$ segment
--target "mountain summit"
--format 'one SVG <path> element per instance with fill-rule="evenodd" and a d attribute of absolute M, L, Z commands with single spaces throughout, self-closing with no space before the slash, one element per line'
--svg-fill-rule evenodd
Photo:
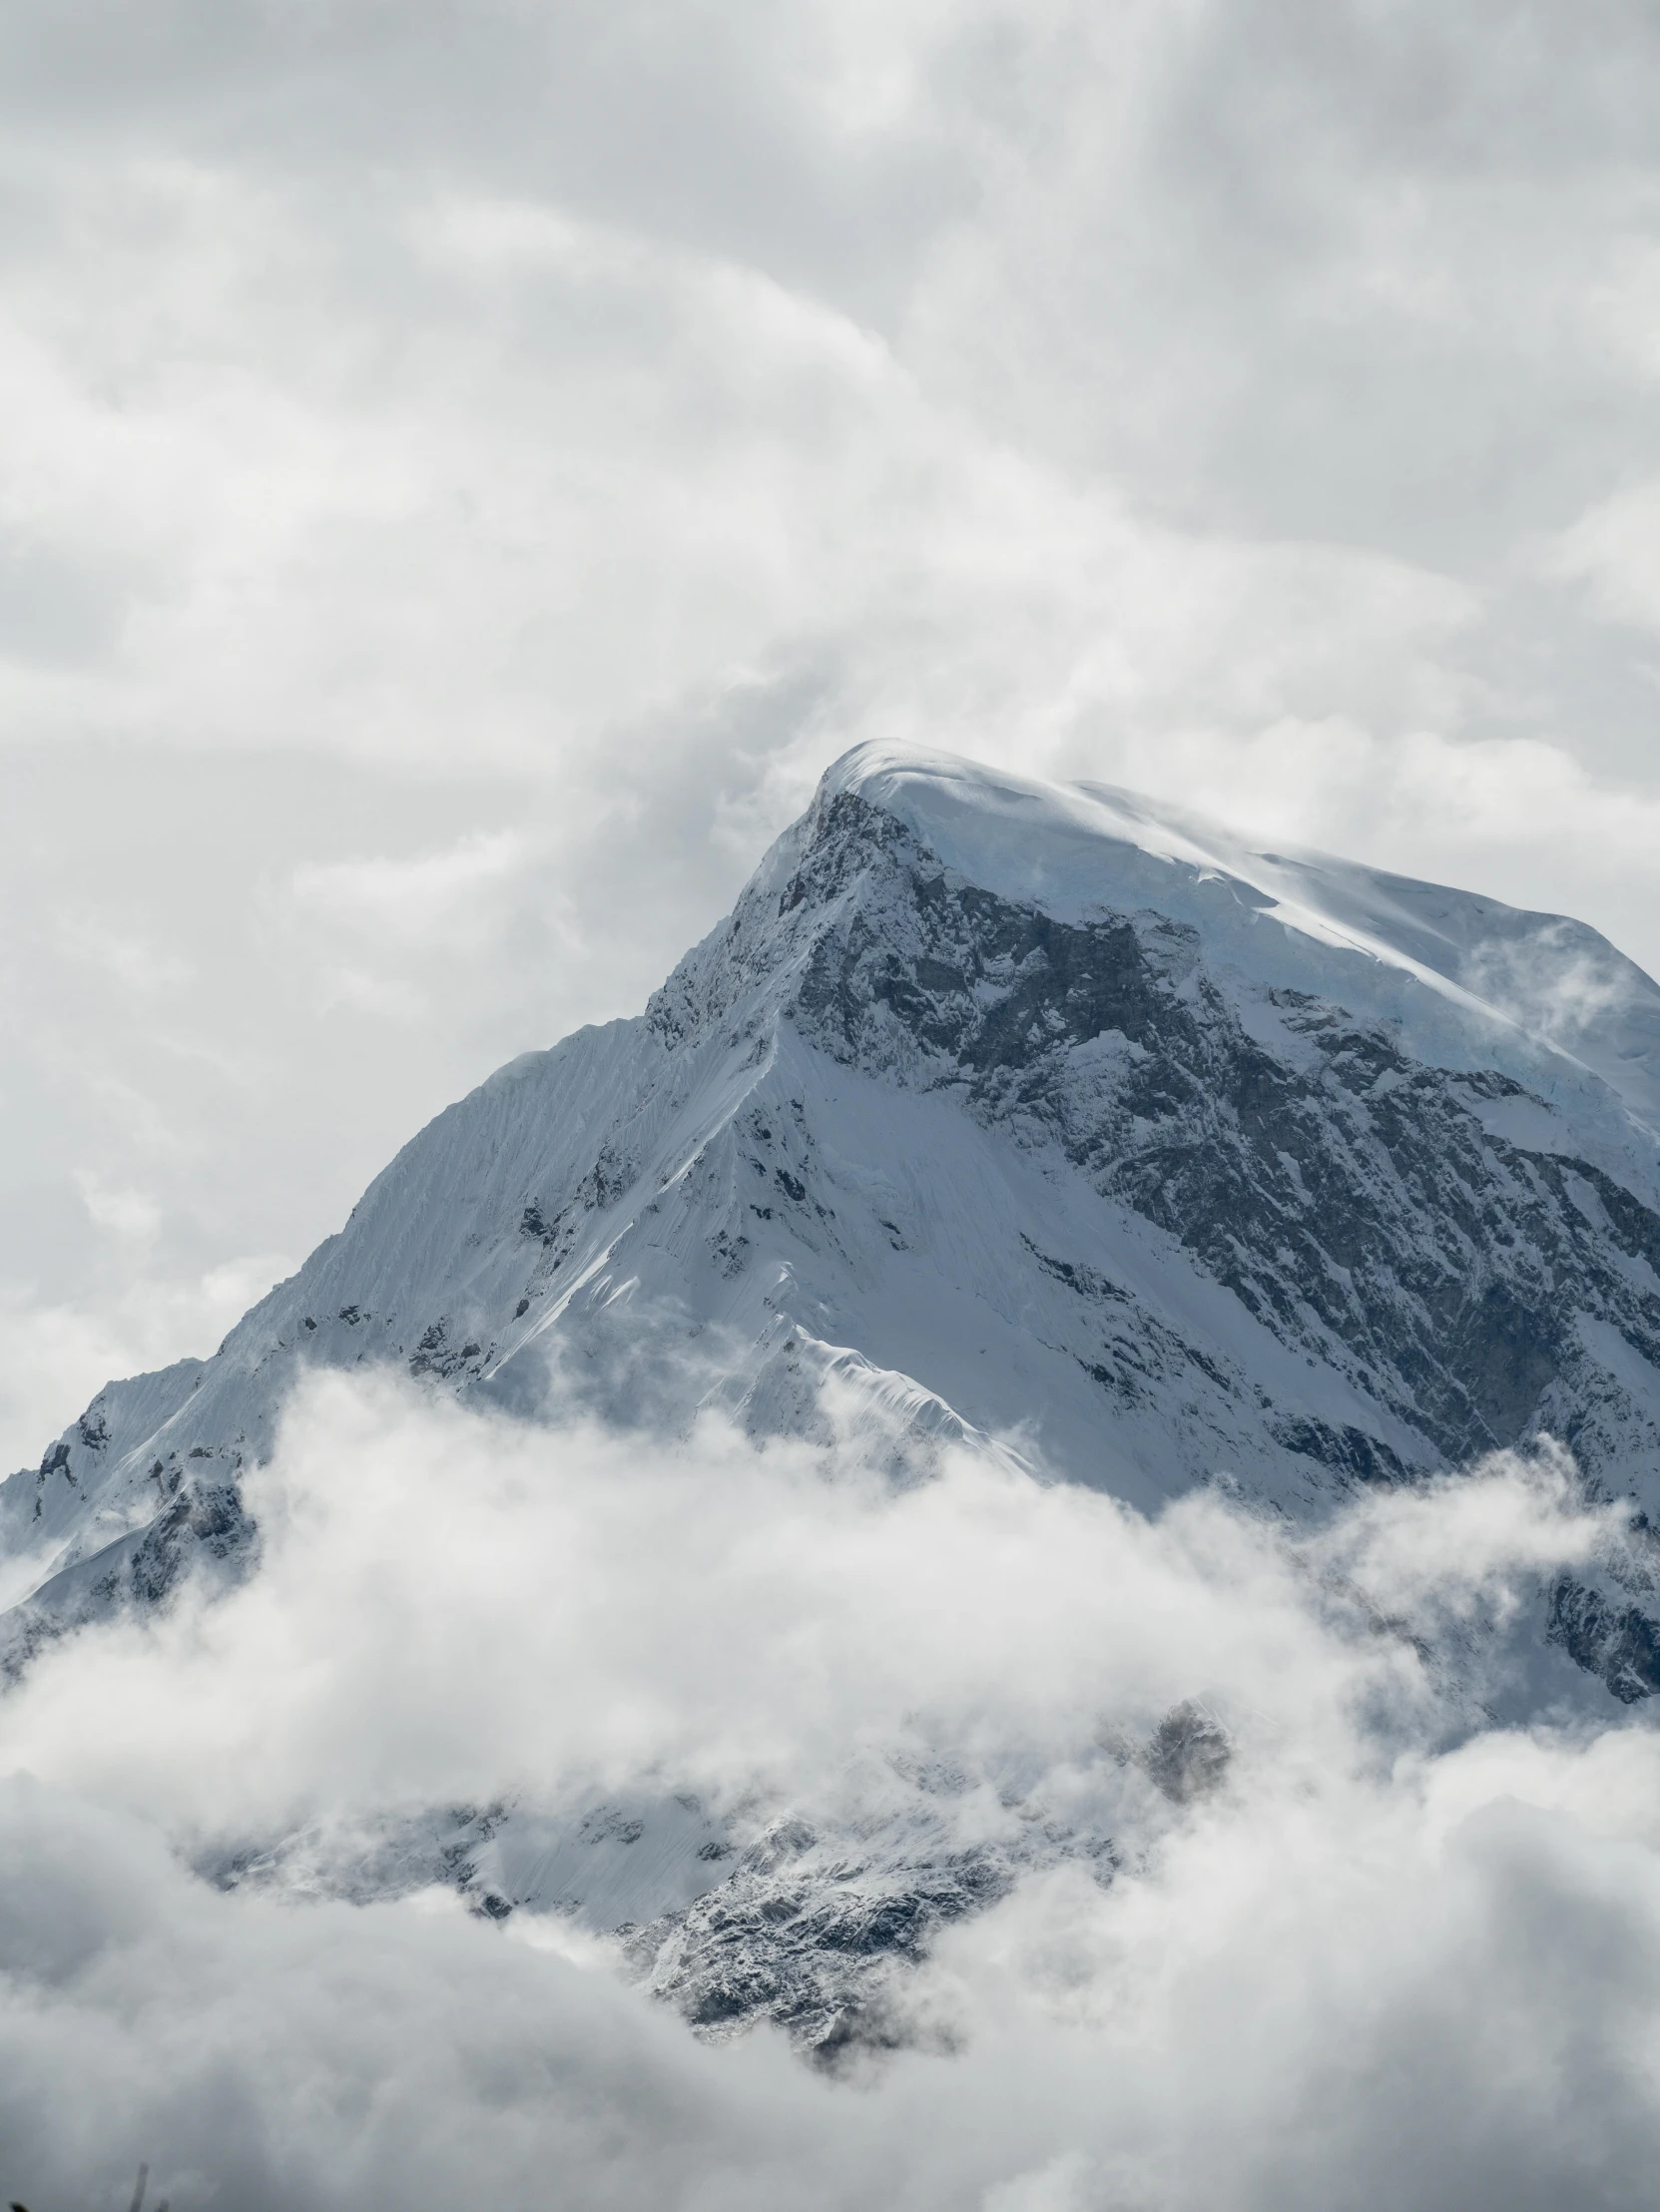
<path fill-rule="evenodd" d="M 942 754 L 862 746 L 835 763 L 721 924 L 683 960 L 639 1017 L 587 1029 L 511 1063 L 419 1133 L 367 1190 L 344 1229 L 249 1314 L 212 1358 L 106 1386 L 40 1460 L 0 1485 L 0 1536 L 34 1586 L 10 1618 L 14 1660 L 50 1628 L 125 1597 L 158 1599 L 192 1556 L 234 1556 L 250 1537 L 238 1471 L 268 1449 L 284 1393 L 302 1366 L 395 1362 L 437 1386 L 535 1412 L 554 1370 L 613 1417 L 680 1417 L 713 1396 L 758 1433 L 813 1429 L 827 1375 L 889 1436 L 994 1433 L 1043 1466 L 1145 1506 L 1220 1473 L 1295 1514 L 1358 1484 L 1403 1481 L 1548 1432 L 1568 1443 L 1591 1485 L 1660 1517 L 1660 988 L 1589 927 L 1310 853 L 1260 853 L 1203 821 L 1098 785 L 1040 785 Z M 1629 1697 L 1660 1687 L 1660 1668 L 1613 1598 L 1581 1592 L 1557 1628 Z"/>

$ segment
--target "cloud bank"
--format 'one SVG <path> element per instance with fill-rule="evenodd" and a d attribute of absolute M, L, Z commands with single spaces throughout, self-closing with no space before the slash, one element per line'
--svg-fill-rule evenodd
<path fill-rule="evenodd" d="M 752 1447 L 712 1422 L 677 1445 L 566 1420 L 533 1428 L 431 1402 L 400 1382 L 331 1377 L 306 1383 L 256 1491 L 266 1547 L 258 1575 L 217 1605 L 192 1592 L 160 1619 L 107 1623 L 55 1649 L 0 1704 L 0 2180 L 34 2210 L 119 2199 L 143 2156 L 177 2207 L 671 2206 L 1120 2208 L 1641 2204 L 1660 2132 L 1660 1745 L 1642 1720 L 1588 1702 L 1566 1661 L 1532 1682 L 1528 1725 L 1494 1726 L 1482 1706 L 1514 1689 L 1542 1578 L 1595 1555 L 1615 1533 L 1557 1457 L 1493 1461 L 1455 1484 L 1365 1501 L 1298 1536 L 1217 1491 L 1188 1496 L 1149 1523 L 1103 1495 L 1042 1483 L 994 1454 L 948 1456 L 937 1479 L 896 1492 L 847 1448 Z M 771 2028 L 711 2049 L 637 1985 L 605 1938 L 558 1915 L 475 1920 L 444 1890 L 355 1906 L 276 1883 L 224 1890 L 225 1852 L 307 1825 L 348 1838 L 397 1813 L 505 1793 L 548 1814 L 604 1788 L 694 1792 L 743 1828 L 787 1810 L 831 1831 L 867 1810 L 869 1775 L 929 1759 L 961 1771 L 947 1814 L 964 1845 L 1037 1819 L 1111 1837 L 1111 1880 L 1084 1856 L 1034 1866 L 995 1907 L 948 1930 L 900 1990 L 915 2045 L 837 2081 L 808 2068 Z M 1211 1789 L 1162 1788 L 1148 1746 L 1184 1702 L 1227 1730 L 1232 1755 Z"/>

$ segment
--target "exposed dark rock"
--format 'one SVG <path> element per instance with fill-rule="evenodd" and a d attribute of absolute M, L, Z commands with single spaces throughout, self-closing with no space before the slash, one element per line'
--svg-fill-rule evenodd
<path fill-rule="evenodd" d="M 1231 1759 L 1230 1738 L 1218 1722 L 1193 1703 L 1185 1701 L 1164 1718 L 1147 1749 L 1144 1763 L 1152 1779 L 1172 1802 L 1184 1806 L 1212 1793 L 1224 1781 Z"/>
<path fill-rule="evenodd" d="M 1272 994 L 1287 1046 L 1280 1055 L 1252 1036 L 1205 969 L 1199 933 L 1156 913 L 1071 924 L 958 879 L 891 818 L 844 793 L 830 805 L 785 902 L 824 899 L 867 871 L 872 884 L 814 939 L 793 1008 L 804 1033 L 832 1056 L 913 1087 L 951 1089 L 980 1120 L 1038 1129 L 1097 1185 L 1173 1235 L 1257 1318 L 1288 1343 L 1343 1368 L 1382 1405 L 1429 1435 L 1452 1462 L 1529 1435 L 1548 1391 L 1582 1364 L 1574 1318 L 1610 1323 L 1644 1361 L 1660 1366 L 1660 1215 L 1591 1162 L 1526 1151 L 1487 1130 L 1479 1105 L 1524 1094 L 1499 1073 L 1442 1070 L 1408 1059 L 1387 1027 L 1293 990 Z M 1380 1437 L 1305 1423 L 1286 1446 L 1371 1481 L 1400 1478 L 1399 1456 Z M 1039 1263 L 1091 1301 L 1111 1301 L 1113 1286 L 1039 1253 Z M 1098 1381 L 1119 1395 L 1136 1386 L 1121 1358 L 1101 1363 Z M 1591 1218 L 1569 1184 L 1595 1192 L 1608 1227 Z"/>
<path fill-rule="evenodd" d="M 1660 1691 L 1660 1628 L 1635 1603 L 1618 1604 L 1599 1590 L 1564 1574 L 1552 1586 L 1547 1634 L 1550 1641 L 1562 1648 L 1578 1665 L 1605 1681 L 1613 1695 L 1625 1704 L 1636 1704 Z"/>

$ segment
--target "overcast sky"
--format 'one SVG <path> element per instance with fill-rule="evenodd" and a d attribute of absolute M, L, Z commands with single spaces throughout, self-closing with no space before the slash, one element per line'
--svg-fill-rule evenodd
<path fill-rule="evenodd" d="M 210 1348 L 243 1307 L 334 1225 L 403 1136 L 505 1057 L 640 1003 L 847 744 L 886 735 L 1177 796 L 1243 826 L 1581 915 L 1660 969 L 1660 18 L 1639 0 L 12 0 L 0 18 L 0 1465 L 32 1458 L 107 1375 Z"/>

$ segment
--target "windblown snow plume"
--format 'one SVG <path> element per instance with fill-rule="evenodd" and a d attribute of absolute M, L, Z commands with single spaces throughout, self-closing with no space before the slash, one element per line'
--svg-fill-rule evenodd
<path fill-rule="evenodd" d="M 1373 1495 L 1309 1531 L 1200 1490 L 1150 1520 L 1103 1494 L 1041 1481 L 994 1450 L 947 1448 L 935 1479 L 899 1488 L 850 1445 L 755 1444 L 708 1418 L 679 1443 L 456 1408 L 389 1380 L 315 1376 L 292 1399 L 272 1464 L 249 1481 L 263 1542 L 258 1570 L 229 1595 L 187 1586 L 162 1611 L 91 1626 L 45 1653 L 1 1703 L 0 2183 L 34 2210 L 117 2202 L 141 2156 L 178 2210 L 564 2206 L 986 2209 L 1638 2205 L 1660 2145 L 1660 1757 L 1653 1732 L 1605 1700 L 1587 1721 L 1583 1673 L 1536 1637 L 1556 1574 L 1623 1559 L 1620 1518 L 1587 1508 L 1563 1456 L 1500 1457 L 1456 1481 Z M 791 1920 L 812 1922 L 819 1981 L 792 1999 Z M 845 1981 L 824 1981 L 842 1925 Z"/>

